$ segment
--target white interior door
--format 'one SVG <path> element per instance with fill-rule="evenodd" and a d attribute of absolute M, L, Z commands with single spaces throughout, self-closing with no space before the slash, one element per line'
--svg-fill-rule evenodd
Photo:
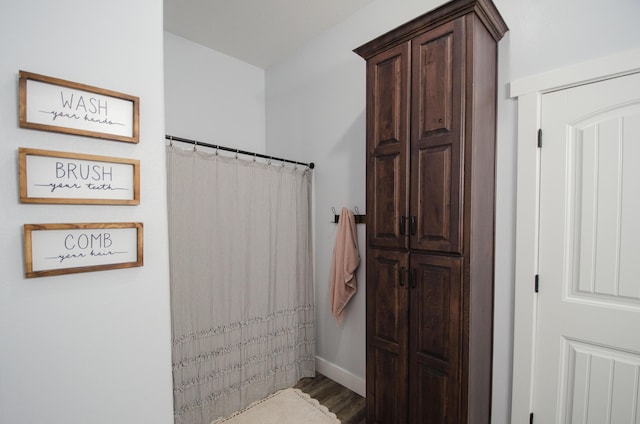
<path fill-rule="evenodd" d="M 534 423 L 640 424 L 640 73 L 542 95 L 542 143 L 540 165 L 539 287 L 534 370 L 533 405 Z"/>

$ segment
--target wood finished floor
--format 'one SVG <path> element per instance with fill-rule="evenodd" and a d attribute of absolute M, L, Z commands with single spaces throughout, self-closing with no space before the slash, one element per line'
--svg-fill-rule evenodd
<path fill-rule="evenodd" d="M 365 424 L 366 420 L 365 399 L 364 398 L 325 376 L 317 373 L 315 378 L 302 378 L 295 387 L 308 394 L 335 414 L 342 424 Z"/>

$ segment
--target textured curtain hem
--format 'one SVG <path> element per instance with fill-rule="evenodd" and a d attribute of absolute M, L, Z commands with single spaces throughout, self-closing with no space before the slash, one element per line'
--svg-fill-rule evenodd
<path fill-rule="evenodd" d="M 273 369 L 244 381 L 239 384 L 230 386 L 224 390 L 212 393 L 210 393 L 202 399 L 184 405 L 176 410 L 175 415 L 181 416 L 192 410 L 201 408 L 221 399 L 235 392 L 238 392 L 250 386 L 261 382 L 280 373 L 283 373 L 292 370 L 296 367 L 301 367 L 306 363 L 313 363 L 313 366 L 308 366 L 306 372 L 301 370 L 298 378 L 311 377 L 315 375 L 315 356 L 304 358 L 291 364 Z M 290 385 L 296 384 L 293 381 Z"/>

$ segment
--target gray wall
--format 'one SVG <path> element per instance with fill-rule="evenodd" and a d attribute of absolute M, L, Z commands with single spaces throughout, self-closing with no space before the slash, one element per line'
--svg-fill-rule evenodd
<path fill-rule="evenodd" d="M 265 91 L 264 70 L 182 38 L 166 31 L 164 37 L 165 66 L 165 122 L 167 134 L 261 153 L 265 152 Z"/>

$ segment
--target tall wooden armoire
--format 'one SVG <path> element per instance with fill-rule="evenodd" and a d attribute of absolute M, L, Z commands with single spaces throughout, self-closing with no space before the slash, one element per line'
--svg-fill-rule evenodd
<path fill-rule="evenodd" d="M 490 423 L 492 360 L 495 164 L 497 44 L 508 28 L 491 0 L 454 0 L 387 33 L 354 50 L 367 61 L 367 240 L 366 269 L 367 347 L 366 384 L 367 422 L 373 424 Z"/>

